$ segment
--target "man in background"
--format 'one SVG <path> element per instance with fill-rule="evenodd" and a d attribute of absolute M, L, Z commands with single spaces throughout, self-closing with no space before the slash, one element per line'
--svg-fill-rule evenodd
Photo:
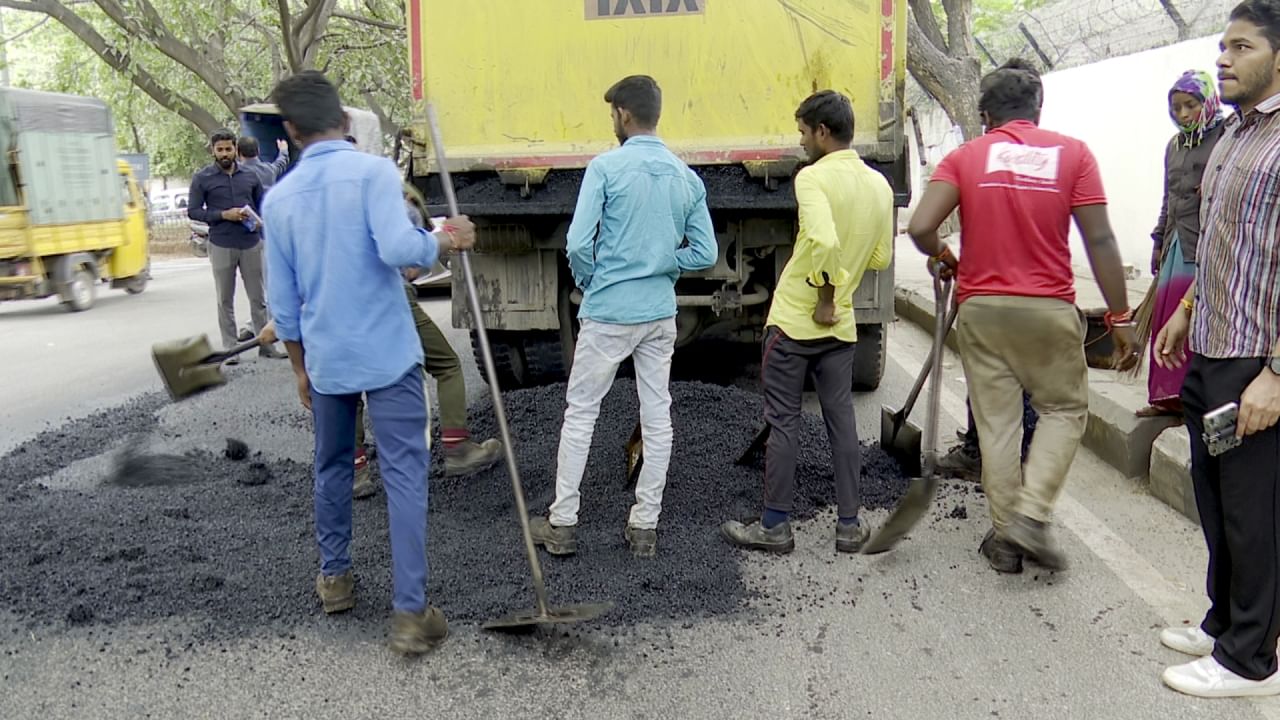
<path fill-rule="evenodd" d="M 258 140 L 250 136 L 244 136 L 238 139 L 237 145 L 240 165 L 257 176 L 262 185 L 264 193 L 274 185 L 289 164 L 289 153 L 287 141 L 280 139 L 275 143 L 278 151 L 276 159 L 270 163 L 263 162 L 260 158 L 260 150 Z"/>
<path fill-rule="evenodd" d="M 259 224 L 251 213 L 260 215 L 263 185 L 258 175 L 237 163 L 237 138 L 230 130 L 220 129 L 211 135 L 210 148 L 214 162 L 195 174 L 189 190 L 188 217 L 208 226 L 209 259 L 213 273 L 217 298 L 218 318 L 223 348 L 232 348 L 238 341 L 235 318 L 235 294 L 237 273 L 243 283 L 249 300 L 254 332 L 261 332 L 269 321 L 264 290 L 263 254 Z M 287 356 L 271 345 L 264 345 L 258 350 L 261 357 L 281 359 Z M 231 358 L 226 364 L 238 364 L 239 358 Z"/>

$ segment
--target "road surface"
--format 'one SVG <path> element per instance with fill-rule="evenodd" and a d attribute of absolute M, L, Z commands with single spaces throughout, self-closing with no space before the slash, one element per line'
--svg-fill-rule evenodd
<path fill-rule="evenodd" d="M 30 718 L 200 717 L 675 718 L 1150 718 L 1280 718 L 1275 701 L 1203 701 L 1182 697 L 1160 685 L 1161 669 L 1187 659 L 1158 645 L 1157 630 L 1166 624 L 1195 621 L 1203 611 L 1203 544 L 1197 527 L 1082 450 L 1057 515 L 1057 535 L 1074 563 L 1068 573 L 997 576 L 975 553 L 987 523 L 981 499 L 967 501 L 967 518 L 947 518 L 948 502 L 894 553 L 874 558 L 837 556 L 830 551 L 830 514 L 799 526 L 796 553 L 786 557 L 741 556 L 741 573 L 755 597 L 739 612 L 674 624 L 652 623 L 633 628 L 586 627 L 517 639 L 482 633 L 474 624 L 454 623 L 449 641 L 435 654 L 405 662 L 386 651 L 384 630 L 315 614 L 286 634 L 274 629 L 223 643 L 175 645 L 189 625 L 183 617 L 113 626 L 33 626 L 0 596 L 0 716 Z M 212 283 L 205 261 L 158 262 L 150 288 L 138 297 L 107 291 L 90 313 L 68 314 L 53 300 L 0 304 L 1 370 L 5 402 L 0 407 L 0 456 L 46 429 L 160 388 L 148 355 L 151 342 L 203 332 L 216 336 Z M 928 337 L 917 328 L 898 322 L 891 332 L 888 369 L 881 391 L 856 399 L 861 436 L 876 438 L 881 404 L 899 405 L 927 351 Z M 296 403 L 285 362 L 252 359 L 239 369 L 248 379 L 217 390 L 217 416 L 184 421 L 236 423 L 238 411 Z M 964 388 L 957 358 L 947 356 L 941 437 L 950 438 L 964 417 Z M 306 432 L 274 427 L 251 439 L 264 452 L 307 458 Z M 447 327 L 448 302 L 431 299 L 423 307 Z M 464 352 L 471 395 L 485 393 L 468 353 Z M 277 581 L 308 588 L 312 577 L 281 577 Z M 456 348 L 468 348 L 465 333 L 450 331 Z M 235 615 L 236 597 L 228 595 L 224 614 Z M 0 563 L 0 589 L 6 586 L 7 563 Z M 104 453 L 114 440 L 104 428 Z M 4 486 L 32 478 L 3 478 Z"/>

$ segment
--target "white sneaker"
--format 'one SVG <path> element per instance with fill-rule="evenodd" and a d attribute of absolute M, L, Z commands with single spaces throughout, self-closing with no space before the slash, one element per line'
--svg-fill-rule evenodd
<path fill-rule="evenodd" d="M 1163 629 L 1160 634 L 1160 640 L 1163 645 L 1173 650 L 1192 656 L 1202 657 L 1212 654 L 1215 644 L 1215 638 L 1204 631 L 1198 626 L 1172 627 Z"/>
<path fill-rule="evenodd" d="M 1241 697 L 1252 696 L 1267 696 L 1280 694 L 1280 671 L 1261 681 L 1250 680 L 1240 676 L 1222 666 L 1217 660 L 1210 656 L 1201 658 L 1186 664 L 1167 668 L 1162 675 L 1163 682 L 1173 689 L 1188 695 L 1205 698 Z"/>

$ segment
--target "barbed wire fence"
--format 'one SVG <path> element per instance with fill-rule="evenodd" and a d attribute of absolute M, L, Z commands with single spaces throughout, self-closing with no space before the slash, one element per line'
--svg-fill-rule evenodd
<path fill-rule="evenodd" d="M 983 73 L 1013 57 L 1022 57 L 1036 63 L 1045 72 L 1066 69 L 1219 33 L 1225 27 L 1229 13 L 1239 0 L 1059 0 L 1030 11 L 1021 12 L 1010 18 L 1003 30 L 993 33 L 979 33 L 975 37 Z M 937 106 L 913 81 L 908 104 L 920 108 Z M 1165 7 L 1170 6 L 1181 21 L 1182 28 Z"/>

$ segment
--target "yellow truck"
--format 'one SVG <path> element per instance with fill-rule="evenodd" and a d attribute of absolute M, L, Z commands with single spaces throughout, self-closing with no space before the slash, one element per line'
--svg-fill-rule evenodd
<path fill-rule="evenodd" d="M 428 100 L 436 107 L 461 208 L 481 229 L 473 261 L 485 325 L 489 328 L 503 382 L 516 386 L 563 379 L 572 356 L 578 300 L 564 257 L 565 236 L 583 171 L 591 158 L 617 144 L 602 93 L 617 80 L 631 74 L 651 74 L 663 88 L 664 105 L 659 134 L 705 181 L 721 254 L 713 269 L 683 275 L 677 285 L 679 346 L 705 334 L 747 341 L 759 339 L 776 279 L 791 253 L 797 224 L 792 178 L 804 160 L 794 120 L 795 107 L 816 89 L 837 89 L 852 98 L 856 118 L 855 149 L 890 179 L 898 207 L 909 202 L 904 118 L 906 3 L 892 0 L 494 0 L 408 0 L 407 11 L 412 93 L 420 118 L 411 130 L 411 177 L 436 215 L 446 211 L 422 110 Z M 893 318 L 893 270 L 868 273 L 854 294 L 860 341 L 852 385 L 873 390 L 883 374 L 885 330 Z M 472 326 L 459 280 L 455 277 L 454 324 Z"/>
<path fill-rule="evenodd" d="M 93 305 L 98 284 L 105 283 L 134 295 L 143 291 L 149 278 L 149 254 L 145 204 L 129 162 L 118 159 L 109 109 L 99 99 L 5 88 L 0 90 L 0 147 L 7 150 L 6 172 L 0 172 L 0 300 L 57 296 L 72 311 L 85 311 Z"/>

